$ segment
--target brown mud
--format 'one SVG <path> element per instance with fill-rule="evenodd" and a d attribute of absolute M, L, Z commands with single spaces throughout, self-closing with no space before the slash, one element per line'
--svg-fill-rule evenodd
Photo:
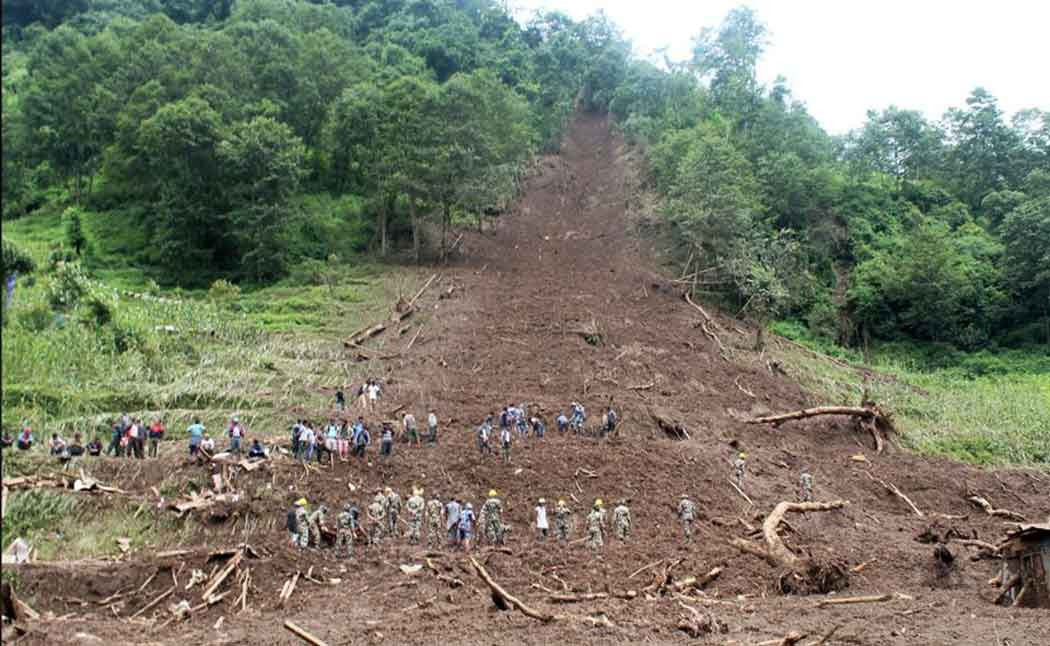
<path fill-rule="evenodd" d="M 113 560 L 21 566 L 18 592 L 52 621 L 35 622 L 20 643 L 89 644 L 303 643 L 281 626 L 288 618 L 329 644 L 756 643 L 800 631 L 815 641 L 838 625 L 829 645 L 1050 644 L 1050 613 L 993 606 L 997 561 L 969 559 L 974 549 L 949 544 L 956 557 L 951 577 L 938 577 L 934 546 L 915 539 L 932 525 L 995 543 L 1009 526 L 969 505 L 964 496 L 971 489 L 1038 522 L 1050 514 L 1050 480 L 1040 472 L 1020 470 L 991 471 L 893 449 L 877 456 L 868 437 L 844 421 L 812 420 L 774 428 L 745 425 L 742 418 L 816 404 L 790 377 L 768 370 L 765 356 L 749 350 L 753 333 L 744 324 L 710 310 L 730 360 L 699 325 L 702 318 L 657 271 L 625 208 L 633 180 L 627 150 L 602 119 L 584 117 L 573 125 L 560 156 L 542 160 L 519 202 L 493 232 L 465 234 L 463 259 L 439 270 L 441 278 L 420 300 L 424 330 L 408 355 L 370 367 L 388 381 L 382 410 L 406 404 L 421 422 L 432 405 L 443 422 L 438 446 L 397 446 L 391 460 L 341 463 L 313 472 L 287 460 L 236 477 L 234 487 L 246 497 L 215 519 L 200 511 L 183 521 L 194 526 L 190 545 L 162 545 Z M 425 562 L 424 549 L 397 540 L 371 550 L 359 545 L 356 561 L 337 560 L 331 550 L 297 552 L 287 546 L 283 513 L 300 494 L 335 511 L 350 497 L 363 505 L 378 486 L 395 486 L 405 498 L 416 483 L 444 498 L 455 494 L 480 505 L 488 488 L 500 491 L 512 529 L 505 553 L 483 545 L 477 553 L 494 579 L 535 609 L 580 617 L 605 615 L 612 628 L 564 618 L 546 624 L 513 611 L 498 612 L 465 554 L 442 551 L 429 557 L 439 572 L 466 584 L 455 588 L 426 569 L 410 578 L 397 565 Z M 790 515 L 783 540 L 796 554 L 860 569 L 837 596 L 893 594 L 889 602 L 817 608 L 823 597 L 778 594 L 779 569 L 731 545 L 783 500 L 796 500 L 798 476 L 804 466 L 816 477 L 814 500 L 850 500 L 844 510 Z M 477 454 L 472 430 L 489 412 L 520 401 L 552 423 L 574 398 L 587 405 L 591 426 L 610 399 L 621 414 L 620 437 L 605 440 L 548 432 L 547 438 L 515 444 L 510 465 Z M 565 546 L 537 540 L 528 529 L 533 502 L 566 498 L 574 511 L 573 539 L 585 536 L 584 517 L 592 499 L 631 498 L 634 529 L 626 544 L 611 538 L 598 555 L 579 542 Z M 185 591 L 192 568 L 210 572 L 209 550 L 250 543 L 260 555 L 243 561 L 253 571 L 246 612 L 224 600 L 190 618 L 161 628 L 175 599 L 200 603 L 200 586 Z M 211 471 L 171 455 L 151 465 L 128 467 L 115 461 L 99 464 L 93 476 L 134 493 L 97 501 L 134 510 L 143 500 L 163 516 L 151 487 L 164 482 L 186 494 L 188 481 L 206 487 Z M 675 627 L 686 612 L 671 592 L 644 594 L 659 566 L 629 579 L 631 572 L 659 559 L 682 560 L 670 574 L 676 580 L 721 566 L 723 574 L 686 603 L 726 624 L 727 632 L 693 638 Z M 693 495 L 701 512 L 694 543 L 684 544 L 673 510 L 681 493 Z M 549 603 L 549 591 L 564 592 L 563 584 L 575 592 L 640 592 L 634 600 L 611 598 L 566 605 Z M 648 411 L 660 410 L 684 422 L 692 439 L 674 442 L 656 427 Z M 731 461 L 741 449 L 750 455 L 745 489 L 754 507 L 730 486 Z M 277 607 L 284 581 L 310 568 L 318 583 L 301 578 L 286 607 Z M 864 472 L 900 487 L 926 515 L 921 518 Z M 131 615 L 171 587 L 173 569 L 180 583 L 170 598 L 132 620 Z M 157 552 L 178 547 L 193 550 L 187 555 L 158 559 Z M 581 332 L 597 327 L 601 343 L 590 345 Z M 97 603 L 127 589 L 134 591 L 114 604 Z M 454 284 L 450 299 L 437 297 Z"/>

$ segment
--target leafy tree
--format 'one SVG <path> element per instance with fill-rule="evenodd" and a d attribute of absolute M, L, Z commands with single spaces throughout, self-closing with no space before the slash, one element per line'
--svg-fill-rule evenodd
<path fill-rule="evenodd" d="M 65 243 L 72 248 L 76 256 L 80 256 L 86 243 L 86 239 L 83 230 L 80 210 L 75 208 L 69 208 L 63 214 L 63 218 L 65 239 Z"/>
<path fill-rule="evenodd" d="M 282 237 L 287 202 L 297 190 L 302 176 L 305 147 L 289 126 L 268 117 L 256 117 L 248 121 L 234 124 L 226 138 L 217 145 L 217 156 L 232 209 L 229 218 L 241 261 L 250 279 L 260 281 L 272 279 L 282 274 L 287 260 Z"/>
<path fill-rule="evenodd" d="M 943 151 L 943 135 L 937 127 L 927 121 L 919 111 L 901 109 L 891 106 L 882 112 L 868 111 L 866 123 L 860 131 L 851 135 L 848 141 L 847 159 L 864 171 L 878 171 L 894 177 L 899 181 L 927 176 L 939 166 Z"/>
<path fill-rule="evenodd" d="M 691 65 L 701 79 L 707 80 L 715 103 L 732 119 L 736 128 L 745 130 L 749 127 L 760 104 L 760 94 L 756 71 L 758 61 L 767 43 L 767 29 L 751 8 L 739 7 L 731 11 L 718 29 L 704 28 L 694 42 Z"/>
<path fill-rule="evenodd" d="M 1042 320 L 1045 341 L 1050 343 L 1050 244 L 1046 244 L 1050 237 L 1050 193 L 1048 195 L 1025 202 L 1008 214 L 1003 221 L 1001 229 L 1005 249 L 1004 258 L 1004 271 L 1009 289 L 1017 295 L 1015 301 L 1022 314 L 1020 320 Z M 1029 316 L 1024 316 L 1024 310 L 1028 310 Z"/>

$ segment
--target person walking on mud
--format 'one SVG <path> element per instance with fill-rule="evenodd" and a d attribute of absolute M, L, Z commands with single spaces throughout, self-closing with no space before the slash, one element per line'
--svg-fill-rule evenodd
<path fill-rule="evenodd" d="M 734 471 L 734 478 L 736 485 L 739 489 L 743 490 L 744 486 L 744 482 L 747 465 L 747 455 L 745 452 L 741 452 L 733 463 Z"/>
<path fill-rule="evenodd" d="M 471 548 L 471 541 L 474 535 L 476 518 L 472 504 L 468 502 L 460 512 L 458 526 L 458 540 L 459 544 L 464 551 L 469 552 Z"/>
<path fill-rule="evenodd" d="M 490 441 L 492 430 L 492 416 L 491 413 L 477 431 L 477 439 L 479 451 L 482 456 L 493 453 Z"/>
<path fill-rule="evenodd" d="M 630 499 L 621 499 L 613 511 L 613 523 L 614 535 L 622 542 L 626 541 L 632 526 L 631 514 L 628 505 Z"/>
<path fill-rule="evenodd" d="M 510 459 L 512 436 L 509 427 L 503 427 L 500 432 L 500 438 L 502 458 L 504 463 L 509 463 Z"/>
<path fill-rule="evenodd" d="M 544 540 L 548 537 L 549 526 L 547 514 L 546 500 L 542 497 L 538 499 L 537 504 L 534 510 L 535 518 L 535 524 L 538 540 Z"/>
<path fill-rule="evenodd" d="M 599 550 L 604 546 L 605 520 L 605 512 L 603 506 L 603 502 L 600 498 L 595 500 L 593 507 L 587 518 L 589 539 L 588 544 L 592 549 Z"/>
<path fill-rule="evenodd" d="M 380 453 L 382 457 L 386 458 L 392 455 L 394 437 L 393 436 L 393 429 L 389 423 L 384 422 L 382 427 L 381 442 L 381 448 Z"/>
<path fill-rule="evenodd" d="M 458 531 L 460 516 L 462 512 L 462 506 L 460 501 L 456 498 L 451 498 L 446 507 L 446 530 L 448 538 L 448 543 L 450 547 L 455 548 L 458 543 Z"/>
<path fill-rule="evenodd" d="M 801 474 L 799 483 L 800 487 L 800 491 L 799 498 L 801 502 L 811 502 L 813 499 L 813 476 L 810 474 L 808 469 L 803 469 Z"/>
<path fill-rule="evenodd" d="M 564 499 L 559 499 L 556 505 L 555 512 L 555 526 L 556 536 L 559 541 L 563 543 L 568 540 L 571 520 L 571 510 L 568 508 Z"/>
<path fill-rule="evenodd" d="M 427 544 L 429 549 L 438 549 L 441 545 L 442 539 L 445 534 L 444 519 L 443 515 L 444 507 L 436 493 L 434 493 L 426 506 L 426 513 L 428 528 Z"/>
<path fill-rule="evenodd" d="M 387 534 L 392 537 L 396 537 L 400 535 L 398 522 L 402 508 L 402 503 L 400 495 L 390 487 L 386 487 L 385 492 L 386 515 L 388 528 Z"/>
<path fill-rule="evenodd" d="M 377 491 L 372 503 L 368 506 L 367 510 L 369 522 L 369 545 L 378 546 L 382 540 L 386 524 L 386 500 L 381 491 Z"/>
<path fill-rule="evenodd" d="M 683 526 L 684 537 L 687 541 L 691 541 L 693 536 L 693 526 L 696 516 L 696 504 L 685 494 L 681 494 L 677 509 L 677 515 Z"/>

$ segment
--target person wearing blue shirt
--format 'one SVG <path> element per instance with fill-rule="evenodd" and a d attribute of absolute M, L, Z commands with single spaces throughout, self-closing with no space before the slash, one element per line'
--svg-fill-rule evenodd
<path fill-rule="evenodd" d="M 195 418 L 194 423 L 187 428 L 187 431 L 190 436 L 189 449 L 189 453 L 192 457 L 198 455 L 203 436 L 206 428 L 201 423 L 199 418 Z"/>
<path fill-rule="evenodd" d="M 468 502 L 460 513 L 458 526 L 459 532 L 458 538 L 461 546 L 464 551 L 469 551 L 472 537 L 474 531 L 475 515 L 472 504 Z"/>

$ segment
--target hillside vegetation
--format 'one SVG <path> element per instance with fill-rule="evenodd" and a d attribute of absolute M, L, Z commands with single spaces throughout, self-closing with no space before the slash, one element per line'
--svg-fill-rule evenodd
<path fill-rule="evenodd" d="M 295 1 L 289 0 L 73 0 L 39 3 L 5 0 L 3 51 L 3 192 L 4 278 L 17 277 L 3 314 L 3 418 L 9 427 L 25 416 L 89 431 L 105 417 L 124 410 L 164 411 L 179 424 L 199 411 L 218 417 L 235 408 L 278 428 L 275 412 L 327 399 L 329 389 L 358 377 L 339 364 L 339 335 L 368 322 L 421 278 L 400 263 L 444 258 L 460 229 L 491 227 L 513 202 L 538 156 L 558 150 L 568 120 L 579 111 L 607 115 L 645 162 L 644 185 L 626 199 L 692 293 L 756 323 L 758 347 L 769 326 L 801 343 L 896 376 L 890 388 L 874 385 L 879 400 L 898 410 L 914 447 L 979 462 L 1046 462 L 1050 405 L 1050 112 L 1034 108 L 1007 116 L 981 87 L 937 122 L 896 105 L 870 112 L 866 125 L 843 138 L 826 135 L 783 79 L 764 87 L 754 72 L 768 38 L 759 17 L 745 8 L 733 10 L 720 27 L 700 31 L 691 58 L 659 64 L 636 57 L 620 29 L 601 14 L 579 22 L 552 11 L 518 23 L 499 2 L 480 0 Z M 862 386 L 856 372 L 828 377 L 823 363 L 806 370 L 811 390 L 828 399 L 856 401 Z"/>

